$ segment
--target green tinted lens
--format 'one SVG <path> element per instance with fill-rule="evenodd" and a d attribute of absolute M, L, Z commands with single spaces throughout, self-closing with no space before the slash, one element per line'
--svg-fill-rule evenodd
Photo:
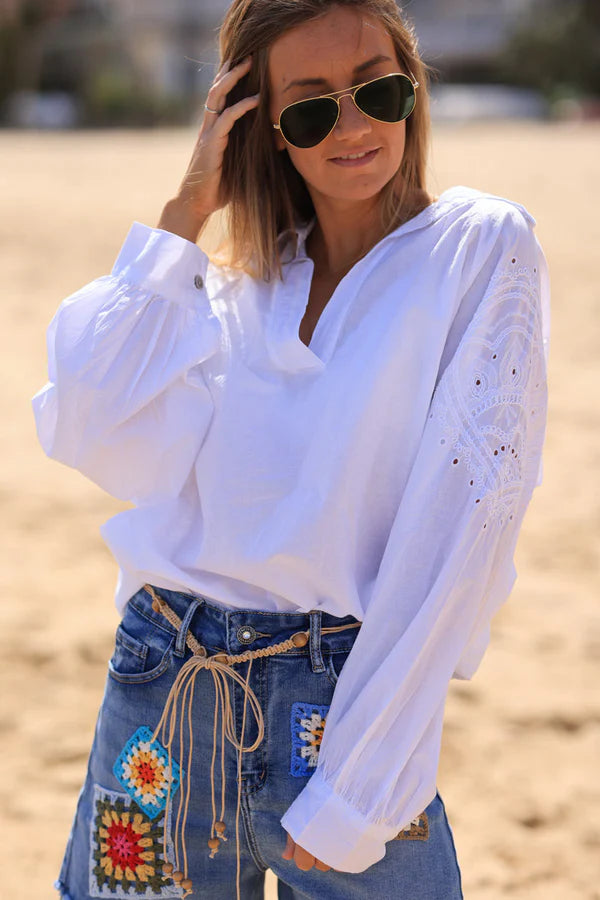
<path fill-rule="evenodd" d="M 408 77 L 400 74 L 395 74 L 380 78 L 358 89 L 355 96 L 356 103 L 363 112 L 374 119 L 385 122 L 398 122 L 408 117 L 414 108 L 415 102 L 415 88 Z"/>
<path fill-rule="evenodd" d="M 315 98 L 293 104 L 282 112 L 280 126 L 283 135 L 287 141 L 299 148 L 307 148 L 315 146 L 327 136 L 333 127 L 337 119 L 338 107 L 336 101 L 332 98 Z"/>

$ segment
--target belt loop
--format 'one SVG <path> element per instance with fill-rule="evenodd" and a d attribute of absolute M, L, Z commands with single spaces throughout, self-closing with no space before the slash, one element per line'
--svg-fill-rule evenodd
<path fill-rule="evenodd" d="M 175 655 L 181 657 L 185 656 L 186 643 L 186 639 L 192 618 L 195 613 L 197 608 L 202 605 L 202 600 L 195 599 L 190 602 L 185 614 L 181 622 L 181 625 L 178 631 L 174 651 Z"/>
<path fill-rule="evenodd" d="M 321 624 L 322 614 L 321 610 L 309 610 L 310 624 L 310 643 L 309 641 L 312 671 L 316 673 L 321 673 L 325 671 L 325 666 L 322 655 L 321 648 Z"/>

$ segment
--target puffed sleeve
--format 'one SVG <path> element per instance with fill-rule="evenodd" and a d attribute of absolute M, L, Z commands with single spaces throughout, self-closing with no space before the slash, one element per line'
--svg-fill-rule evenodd
<path fill-rule="evenodd" d="M 489 640 L 491 617 L 509 595 L 515 576 L 513 554 L 526 509 L 542 475 L 542 453 L 547 417 L 547 370 L 550 315 L 548 270 L 543 252 L 526 217 L 511 207 L 465 303 L 473 305 L 454 351 L 435 388 L 417 454 L 391 530 L 358 635 L 342 669 L 327 716 L 316 771 L 279 821 L 297 843 L 333 868 L 358 874 L 384 857 L 387 844 L 429 805 L 435 797 L 445 702 L 451 677 L 469 679 L 478 667 Z"/>
<path fill-rule="evenodd" d="M 221 326 L 210 305 L 205 287 L 209 258 L 199 246 L 172 233 L 133 222 L 110 274 L 101 276 L 62 301 L 47 330 L 48 383 L 31 399 L 40 443 L 47 455 L 78 470 L 118 499 L 142 503 L 176 495 L 186 479 L 203 440 L 212 414 L 212 403 L 200 364 L 216 352 L 220 344 Z"/>

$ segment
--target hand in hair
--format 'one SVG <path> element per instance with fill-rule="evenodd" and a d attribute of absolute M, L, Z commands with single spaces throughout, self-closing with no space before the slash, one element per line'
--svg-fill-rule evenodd
<path fill-rule="evenodd" d="M 251 64 L 250 56 L 230 70 L 230 62 L 226 61 L 217 74 L 209 90 L 206 102 L 207 106 L 188 168 L 175 197 L 167 201 L 157 227 L 174 232 L 195 242 L 202 228 L 211 214 L 224 206 L 226 202 L 221 190 L 221 172 L 224 153 L 227 146 L 229 134 L 235 122 L 258 104 L 259 94 L 247 97 L 225 109 L 227 95 L 238 81 L 249 72 Z"/>

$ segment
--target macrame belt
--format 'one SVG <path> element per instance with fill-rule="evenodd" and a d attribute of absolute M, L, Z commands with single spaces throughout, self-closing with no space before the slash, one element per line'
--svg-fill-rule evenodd
<path fill-rule="evenodd" d="M 182 666 L 170 690 L 159 722 L 152 736 L 152 740 L 160 738 L 168 752 L 168 773 L 169 785 L 163 832 L 163 874 L 173 879 L 183 890 L 182 898 L 189 896 L 193 890 L 192 880 L 188 876 L 188 857 L 185 842 L 185 829 L 190 797 L 190 780 L 193 743 L 192 708 L 196 675 L 204 668 L 212 673 L 215 684 L 216 696 L 211 767 L 212 824 L 209 842 L 210 858 L 214 858 L 220 846 L 220 841 L 226 841 L 224 816 L 225 806 L 224 736 L 237 748 L 237 771 L 238 791 L 236 815 L 237 900 L 240 900 L 239 816 L 241 803 L 241 753 L 256 750 L 264 738 L 264 721 L 261 706 L 249 683 L 253 659 L 283 653 L 306 645 L 310 637 L 310 630 L 296 632 L 288 639 L 267 647 L 234 655 L 221 652 L 209 656 L 206 649 L 187 629 L 186 643 L 193 654 Z M 171 796 L 172 772 L 172 749 L 179 714 L 179 747 L 183 754 L 183 731 L 185 717 L 188 724 L 188 756 L 186 777 L 181 779 L 179 807 L 173 833 L 174 861 L 167 861 L 167 835 Z M 251 746 L 245 747 L 237 739 L 229 693 L 228 676 L 238 682 L 244 691 L 244 703 L 242 721 L 242 736 L 245 732 L 247 702 L 249 701 L 258 724 L 258 736 Z M 219 703 L 223 709 L 221 721 L 221 807 L 220 820 L 216 819 L 214 773 Z M 163 598 L 158 595 L 151 585 L 145 583 L 144 588 L 152 598 L 154 611 L 162 614 L 178 632 L 183 622 Z M 361 626 L 361 621 L 322 629 L 323 633 L 340 631 Z M 249 661 L 246 680 L 232 667 L 235 663 Z"/>

